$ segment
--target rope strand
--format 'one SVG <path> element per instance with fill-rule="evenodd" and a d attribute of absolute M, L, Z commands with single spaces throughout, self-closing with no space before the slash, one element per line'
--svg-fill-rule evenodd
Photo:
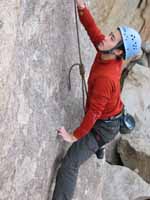
<path fill-rule="evenodd" d="M 80 73 L 82 82 L 82 94 L 83 108 L 85 113 L 85 93 L 87 98 L 87 89 L 85 77 L 85 68 L 82 61 L 81 52 L 80 42 L 79 31 L 78 22 L 77 11 L 76 0 L 74 0 L 74 6 L 75 18 L 76 26 L 77 40 L 78 48 L 79 58 L 79 62 L 81 63 L 76 63 L 74 64 L 70 67 L 68 77 L 69 75 L 68 80 L 68 89 L 71 90 L 71 73 L 72 69 L 76 66 L 80 67 L 79 68 Z"/>

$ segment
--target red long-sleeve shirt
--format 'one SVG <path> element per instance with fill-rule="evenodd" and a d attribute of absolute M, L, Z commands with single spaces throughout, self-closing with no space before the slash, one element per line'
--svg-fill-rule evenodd
<path fill-rule="evenodd" d="M 123 108 L 123 104 L 120 97 L 120 82 L 121 72 L 122 60 L 118 60 L 114 59 L 110 60 L 101 60 L 101 55 L 97 50 L 97 53 L 93 64 L 90 73 L 88 80 L 88 95 L 86 103 L 86 113 L 79 127 L 74 131 L 73 135 L 79 139 L 88 134 L 91 129 L 95 124 L 96 120 L 101 119 L 105 119 L 113 116 L 121 112 L 122 108 Z M 79 11 L 79 17 L 81 22 L 85 28 L 90 38 L 96 49 L 98 44 L 103 40 L 105 36 L 101 33 L 87 7 Z"/>

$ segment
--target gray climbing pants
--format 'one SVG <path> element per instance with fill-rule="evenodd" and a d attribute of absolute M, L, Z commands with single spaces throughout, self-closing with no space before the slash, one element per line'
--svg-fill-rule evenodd
<path fill-rule="evenodd" d="M 67 152 L 58 171 L 56 179 L 56 183 L 54 191 L 52 200 L 71 200 L 73 196 L 76 184 L 78 173 L 79 168 L 81 164 L 82 164 L 92 156 L 100 147 L 109 142 L 116 136 L 119 130 L 120 125 L 120 121 L 118 120 L 110 121 L 103 122 L 105 121 L 98 120 L 95 124 L 93 128 L 86 136 L 79 140 L 73 143 Z M 96 132 L 98 136 L 100 136 L 101 141 L 97 141 L 96 136 L 95 138 L 95 134 Z"/>

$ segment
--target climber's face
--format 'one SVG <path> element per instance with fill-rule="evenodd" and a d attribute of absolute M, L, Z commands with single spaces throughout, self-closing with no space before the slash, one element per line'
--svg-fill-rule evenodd
<path fill-rule="evenodd" d="M 107 36 L 105 36 L 104 40 L 101 42 L 100 43 L 98 46 L 98 49 L 101 51 L 109 50 L 116 46 L 117 45 L 120 40 L 121 42 L 122 37 L 121 39 L 121 35 L 119 31 L 118 30 L 114 32 L 112 32 Z"/>

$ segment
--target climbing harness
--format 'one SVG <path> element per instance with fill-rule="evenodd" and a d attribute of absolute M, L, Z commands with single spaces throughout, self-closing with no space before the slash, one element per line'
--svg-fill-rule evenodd
<path fill-rule="evenodd" d="M 71 72 L 74 67 L 77 66 L 79 67 L 79 69 L 82 81 L 82 94 L 83 108 L 85 113 L 85 98 L 87 97 L 87 89 L 85 77 L 85 71 L 84 66 L 82 61 L 81 52 L 80 42 L 79 33 L 78 23 L 77 12 L 76 0 L 74 0 L 74 5 L 75 17 L 76 25 L 77 39 L 78 47 L 79 57 L 79 61 L 81 62 L 73 64 L 70 68 L 69 70 L 68 79 L 68 89 L 71 90 Z M 86 94 L 86 97 L 85 96 Z"/>

